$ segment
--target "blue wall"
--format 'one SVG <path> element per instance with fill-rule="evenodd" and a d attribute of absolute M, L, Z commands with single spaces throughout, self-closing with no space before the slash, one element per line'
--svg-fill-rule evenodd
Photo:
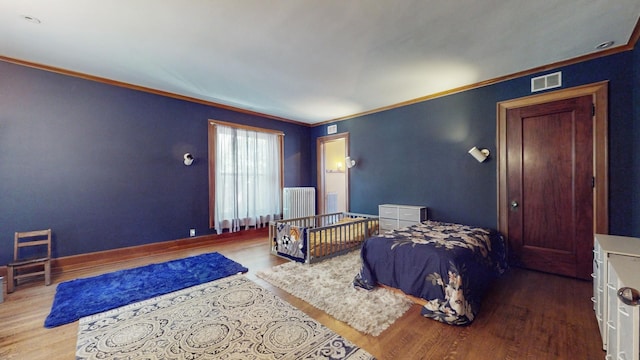
<path fill-rule="evenodd" d="M 207 119 L 215 119 L 280 130 L 285 133 L 285 186 L 310 185 L 309 127 L 235 112 L 34 69 L 0 61 L 0 265 L 6 264 L 12 257 L 14 232 L 52 227 L 54 231 L 54 257 L 58 257 L 189 237 L 189 228 L 195 228 L 198 235 L 213 233 L 208 227 L 208 204 Z M 184 152 L 191 152 L 196 160 L 191 167 L 181 164 Z"/>
<path fill-rule="evenodd" d="M 215 119 L 280 130 L 285 133 L 285 186 L 316 186 L 316 137 L 325 135 L 326 125 L 311 128 L 84 80 L 7 63 L 0 62 L 0 227 L 0 266 L 11 259 L 13 231 L 52 227 L 55 234 L 54 256 L 58 257 L 183 238 L 187 237 L 189 228 L 196 228 L 198 235 L 213 233 L 208 228 L 207 119 Z M 497 226 L 496 181 L 497 163 L 494 157 L 481 165 L 466 153 L 471 146 L 486 147 L 496 154 L 496 103 L 529 95 L 531 75 L 395 109 L 338 122 L 338 132 L 350 132 L 350 155 L 359 162 L 350 172 L 351 183 L 350 202 L 352 212 L 376 213 L 379 203 L 427 204 L 432 219 L 493 227 Z M 609 79 L 609 127 L 610 233 L 640 237 L 640 155 L 640 102 L 640 50 L 626 52 L 561 68 L 565 88 Z M 182 166 L 182 154 L 192 152 L 197 159 L 191 167 Z"/>
<path fill-rule="evenodd" d="M 530 78 L 539 74 L 527 76 L 378 113 L 338 122 L 338 132 L 349 132 L 350 155 L 359 162 L 350 172 L 350 211 L 377 214 L 377 205 L 383 203 L 428 205 L 430 218 L 443 221 L 450 221 L 497 228 L 497 162 L 494 156 L 484 163 L 479 163 L 466 153 L 473 146 L 488 148 L 496 155 L 496 103 L 530 95 Z M 609 80 L 609 128 L 610 232 L 616 234 L 640 236 L 640 222 L 633 213 L 640 189 L 632 180 L 633 169 L 640 165 L 632 150 L 634 142 L 640 139 L 632 130 L 634 122 L 640 122 L 637 108 L 632 100 L 632 90 L 640 91 L 637 80 L 634 86 L 632 69 L 638 67 L 638 50 L 593 60 L 561 68 L 564 88 Z M 326 124 L 312 129 L 313 139 L 326 134 Z"/>
<path fill-rule="evenodd" d="M 640 46 L 636 46 L 633 52 L 633 101 L 633 128 L 634 138 L 633 143 L 634 145 L 631 152 L 633 160 L 631 167 L 632 171 L 632 183 L 633 195 L 631 199 L 632 204 L 632 211 L 633 217 L 632 224 L 633 228 L 632 233 L 636 236 L 640 236 L 640 205 L 640 119 Z"/>

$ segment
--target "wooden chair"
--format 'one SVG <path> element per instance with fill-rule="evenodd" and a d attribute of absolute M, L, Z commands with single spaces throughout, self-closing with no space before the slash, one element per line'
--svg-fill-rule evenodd
<path fill-rule="evenodd" d="M 14 261 L 7 265 L 7 277 L 8 281 L 7 292 L 12 293 L 16 284 L 19 279 L 36 276 L 44 275 L 45 279 L 45 285 L 50 285 L 51 281 L 50 271 L 51 272 L 50 260 L 51 258 L 51 229 L 46 230 L 23 232 L 16 232 L 14 239 Z"/>

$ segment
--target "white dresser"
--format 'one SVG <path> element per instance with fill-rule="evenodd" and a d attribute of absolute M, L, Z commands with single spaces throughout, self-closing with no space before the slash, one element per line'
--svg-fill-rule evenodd
<path fill-rule="evenodd" d="M 403 228 L 409 226 L 417 224 L 427 219 L 427 208 L 423 206 L 402 205 L 390 204 L 379 205 L 379 225 L 380 231 L 386 231 Z"/>
<path fill-rule="evenodd" d="M 634 306 L 623 303 L 618 297 L 617 292 L 622 287 L 631 287 L 636 289 L 640 289 L 640 257 L 633 257 L 629 256 L 612 254 L 609 258 L 607 289 L 608 297 L 608 314 L 607 329 L 608 327 L 607 354 L 606 359 L 619 360 L 640 360 L 640 350 L 639 346 L 640 340 L 640 306 Z"/>
<path fill-rule="evenodd" d="M 594 242 L 593 277 L 593 300 L 595 314 L 599 327 L 603 343 L 603 349 L 608 349 L 609 333 L 610 328 L 609 307 L 615 306 L 617 298 L 613 299 L 609 296 L 610 292 L 607 285 L 609 278 L 609 262 L 612 256 L 620 255 L 632 257 L 640 258 L 640 238 L 636 238 L 612 235 L 596 234 Z M 613 293 L 615 296 L 617 288 Z"/>

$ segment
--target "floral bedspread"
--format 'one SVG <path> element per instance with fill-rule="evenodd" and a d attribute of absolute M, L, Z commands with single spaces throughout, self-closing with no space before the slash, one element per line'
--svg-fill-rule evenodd
<path fill-rule="evenodd" d="M 354 280 L 354 285 L 369 290 L 380 284 L 399 289 L 408 294 L 428 301 L 422 310 L 422 315 L 446 323 L 456 325 L 465 325 L 471 323 L 478 313 L 484 293 L 492 281 L 506 270 L 506 245 L 502 236 L 495 230 L 467 226 L 459 224 L 425 221 L 424 223 L 377 236 L 366 240 L 361 251 L 362 265 L 361 271 Z"/>

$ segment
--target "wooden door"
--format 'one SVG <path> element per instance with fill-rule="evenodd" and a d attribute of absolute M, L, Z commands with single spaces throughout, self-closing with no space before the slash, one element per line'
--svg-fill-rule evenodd
<path fill-rule="evenodd" d="M 507 154 L 507 183 L 509 207 L 508 220 L 511 263 L 532 269 L 586 279 L 590 277 L 592 262 L 594 191 L 593 146 L 593 96 L 583 96 L 507 110 L 506 134 Z"/>

